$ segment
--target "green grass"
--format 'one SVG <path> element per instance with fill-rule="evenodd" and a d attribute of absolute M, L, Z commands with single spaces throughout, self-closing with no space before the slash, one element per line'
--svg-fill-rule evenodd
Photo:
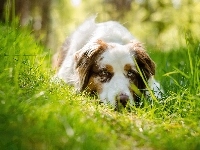
<path fill-rule="evenodd" d="M 162 100 L 151 102 L 144 100 L 144 107 L 140 108 L 133 107 L 128 110 L 115 111 L 109 107 L 99 103 L 93 98 L 83 94 L 76 94 L 72 88 L 62 83 L 58 85 L 50 82 L 50 79 L 53 74 L 49 69 L 50 57 L 46 50 L 41 46 L 37 44 L 28 29 L 13 28 L 11 27 L 0 25 L 0 125 L 0 149 L 12 150 L 23 149 L 68 149 L 103 150 L 107 149 L 111 150 L 116 149 L 124 150 L 135 149 L 178 149 L 185 150 L 189 149 L 194 150 L 200 149 L 200 81 L 200 47 L 197 41 L 193 41 L 187 37 L 188 47 L 168 52 L 164 52 L 152 50 L 150 54 L 157 64 L 157 73 L 156 77 L 161 83 L 165 92 Z"/>

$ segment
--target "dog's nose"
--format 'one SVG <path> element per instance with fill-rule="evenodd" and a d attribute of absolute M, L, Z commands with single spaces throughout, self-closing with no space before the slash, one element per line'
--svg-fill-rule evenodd
<path fill-rule="evenodd" d="M 119 100 L 121 104 L 125 107 L 128 101 L 129 97 L 127 94 L 123 93 L 122 93 L 120 94 L 119 95 Z"/>

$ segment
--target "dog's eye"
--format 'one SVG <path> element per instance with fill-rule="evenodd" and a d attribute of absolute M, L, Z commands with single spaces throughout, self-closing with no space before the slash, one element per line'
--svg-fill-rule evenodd
<path fill-rule="evenodd" d="M 127 76 L 130 78 L 131 78 L 135 77 L 135 73 L 131 70 L 127 72 Z"/>
<path fill-rule="evenodd" d="M 101 82 L 105 82 L 109 81 L 112 77 L 112 74 L 106 70 L 105 69 L 101 69 L 103 70 L 99 71 L 98 75 L 101 77 Z"/>
<path fill-rule="evenodd" d="M 109 72 L 105 70 L 101 70 L 99 73 L 99 76 L 108 76 L 110 73 Z"/>

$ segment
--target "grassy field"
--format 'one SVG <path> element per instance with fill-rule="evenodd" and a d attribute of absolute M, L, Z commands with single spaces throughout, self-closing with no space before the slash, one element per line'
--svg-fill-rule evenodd
<path fill-rule="evenodd" d="M 145 107 L 139 108 L 133 107 L 129 110 L 114 111 L 112 108 L 98 103 L 96 99 L 83 94 L 79 95 L 73 92 L 73 88 L 63 84 L 56 84 L 49 82 L 52 75 L 50 67 L 50 54 L 34 40 L 29 30 L 9 27 L 0 25 L 0 125 L 0 149 L 11 150 L 26 149 L 49 150 L 65 149 L 74 150 L 129 150 L 134 149 L 186 150 L 196 150 L 200 149 L 200 53 L 200 47 L 197 42 L 189 36 L 185 36 L 189 47 L 165 52 L 150 50 L 150 54 L 157 64 L 157 73 L 156 77 L 161 83 L 165 92 L 163 99 L 150 102 L 143 99 Z"/>

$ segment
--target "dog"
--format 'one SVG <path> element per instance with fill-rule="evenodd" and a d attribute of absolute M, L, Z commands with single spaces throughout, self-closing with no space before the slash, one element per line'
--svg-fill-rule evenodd
<path fill-rule="evenodd" d="M 140 101 L 140 95 L 151 95 L 148 89 L 152 90 L 157 98 L 160 98 L 160 84 L 154 79 L 155 71 L 155 64 L 154 62 L 147 53 L 142 43 L 137 40 L 123 25 L 115 21 L 111 21 L 100 23 L 95 23 L 95 17 L 94 17 L 87 20 L 74 31 L 65 41 L 60 51 L 55 54 L 54 59 L 54 67 L 59 68 L 55 76 L 57 78 L 61 79 L 68 84 L 72 85 L 80 92 L 85 91 L 89 93 L 94 93 L 98 95 L 101 102 L 109 104 L 115 108 L 121 103 L 125 108 L 128 102 L 133 105 Z"/>

